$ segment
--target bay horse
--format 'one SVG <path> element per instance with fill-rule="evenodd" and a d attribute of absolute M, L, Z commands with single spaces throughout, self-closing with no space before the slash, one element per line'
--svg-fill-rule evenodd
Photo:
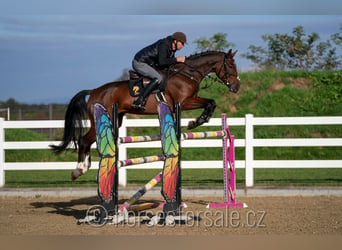
<path fill-rule="evenodd" d="M 78 149 L 78 160 L 77 167 L 72 173 L 72 181 L 87 172 L 91 164 L 90 155 L 91 146 L 96 140 L 94 119 L 92 113 L 92 104 L 96 102 L 103 104 L 112 116 L 112 104 L 118 103 L 118 125 L 120 126 L 125 113 L 138 114 L 157 114 L 157 100 L 152 94 L 148 97 L 145 110 L 140 110 L 132 108 L 132 104 L 135 98 L 130 95 L 128 80 L 123 81 L 118 81 L 110 82 L 92 90 L 83 90 L 76 94 L 71 100 L 67 108 L 65 116 L 65 122 L 63 140 L 60 145 L 51 145 L 52 149 L 57 153 L 64 152 L 72 141 L 76 149 Z M 240 87 L 240 83 L 234 58 L 237 51 L 233 52 L 230 48 L 229 52 L 209 51 L 191 55 L 185 59 L 185 63 L 178 63 L 167 71 L 167 84 L 164 94 L 166 100 L 174 113 L 175 103 L 180 102 L 182 110 L 190 110 L 204 108 L 202 114 L 194 120 L 189 122 L 188 129 L 192 129 L 199 126 L 204 123 L 208 122 L 216 107 L 215 100 L 204 98 L 198 96 L 201 81 L 210 73 L 214 73 L 231 92 L 237 93 Z M 83 134 L 83 121 L 87 114 L 90 120 L 91 126 L 87 133 Z"/>

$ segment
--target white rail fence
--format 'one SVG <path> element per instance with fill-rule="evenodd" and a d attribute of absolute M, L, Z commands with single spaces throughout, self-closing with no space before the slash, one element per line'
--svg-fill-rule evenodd
<path fill-rule="evenodd" d="M 254 183 L 254 168 L 342 168 L 342 159 L 336 160 L 254 160 L 254 148 L 259 147 L 331 147 L 342 147 L 342 138 L 268 138 L 266 139 L 254 138 L 254 126 L 295 125 L 342 125 L 342 116 L 324 117 L 256 117 L 248 113 L 244 118 L 228 118 L 228 124 L 231 130 L 233 126 L 245 126 L 245 138 L 235 138 L 235 147 L 245 147 L 245 160 L 238 160 L 235 162 L 236 168 L 245 168 L 245 183 L 246 187 L 253 187 Z M 5 129 L 24 128 L 64 128 L 64 120 L 22 121 L 6 121 L 0 117 L 0 187 L 5 186 L 5 171 L 18 170 L 59 170 L 74 169 L 76 166 L 76 162 L 5 162 L 5 150 L 11 150 L 34 149 L 36 150 L 48 149 L 50 144 L 59 144 L 59 141 L 5 141 Z M 159 123 L 158 119 L 128 119 L 124 118 L 123 124 L 119 131 L 120 137 L 127 136 L 127 129 L 131 127 L 159 127 Z M 222 147 L 222 139 L 199 139 L 197 140 L 186 140 L 181 142 L 182 148 L 207 148 L 211 147 L 218 148 Z M 182 161 L 182 169 L 197 168 L 205 168 L 209 169 L 218 168 L 222 168 L 222 159 L 217 160 L 203 161 Z M 145 142 L 125 144 L 119 145 L 119 160 L 126 159 L 128 148 L 160 148 L 161 144 L 158 142 Z M 130 166 L 119 170 L 119 177 L 120 185 L 126 185 L 127 181 L 126 176 L 126 169 L 144 168 L 148 169 L 163 168 L 163 162 L 148 163 Z M 201 126 L 212 127 L 221 127 L 221 118 L 212 118 L 209 123 Z M 182 126 L 186 126 L 190 119 L 182 119 Z M 92 162 L 92 168 L 98 169 L 98 162 Z M 213 131 L 209 127 L 208 130 Z"/>

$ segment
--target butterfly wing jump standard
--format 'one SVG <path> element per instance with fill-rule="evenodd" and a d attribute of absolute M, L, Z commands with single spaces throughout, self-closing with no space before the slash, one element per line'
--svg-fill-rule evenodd
<path fill-rule="evenodd" d="M 158 113 L 160 122 L 161 136 L 161 140 L 163 153 L 166 158 L 164 162 L 162 184 L 162 194 L 167 203 L 164 206 L 164 212 L 168 213 L 179 214 L 181 208 L 180 185 L 180 163 L 179 140 L 179 130 L 176 133 L 176 128 L 174 120 L 173 115 L 169 106 L 165 102 L 160 102 L 158 108 Z"/>
<path fill-rule="evenodd" d="M 105 204 L 112 204 L 116 205 L 117 194 L 116 193 L 117 187 L 113 186 L 118 184 L 116 180 L 117 176 L 117 168 L 116 164 L 117 154 L 116 146 L 117 140 L 112 131 L 112 124 L 108 113 L 105 107 L 98 103 L 95 103 L 93 107 L 93 111 L 96 130 L 97 149 L 100 157 L 98 176 L 98 194 L 104 203 Z"/>

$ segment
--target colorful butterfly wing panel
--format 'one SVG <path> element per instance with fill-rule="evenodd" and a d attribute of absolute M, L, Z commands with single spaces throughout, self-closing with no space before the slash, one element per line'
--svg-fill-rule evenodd
<path fill-rule="evenodd" d="M 117 171 L 116 166 L 116 147 L 114 137 L 112 131 L 112 124 L 108 113 L 105 107 L 98 103 L 94 103 L 94 116 L 96 133 L 97 145 L 98 152 L 101 158 L 99 163 L 98 182 L 98 192 L 102 200 L 109 202 L 112 198 L 112 192 L 114 184 L 114 177 Z"/>
<path fill-rule="evenodd" d="M 179 147 L 175 129 L 175 125 L 172 113 L 168 105 L 160 101 L 159 110 L 159 114 L 161 134 L 161 139 L 163 152 L 167 159 L 164 162 L 163 175 L 163 179 L 162 192 L 165 199 L 169 202 L 175 201 L 176 197 L 177 185 L 179 170 L 179 156 L 178 158 Z"/>

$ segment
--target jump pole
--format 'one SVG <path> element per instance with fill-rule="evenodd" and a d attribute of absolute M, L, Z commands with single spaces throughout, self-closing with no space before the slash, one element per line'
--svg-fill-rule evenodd
<path fill-rule="evenodd" d="M 123 212 L 124 208 L 128 210 L 131 206 L 137 202 L 139 198 L 143 196 L 146 192 L 152 189 L 155 185 L 161 181 L 162 177 L 162 172 L 159 172 L 158 174 L 147 183 L 132 196 L 119 207 L 118 212 Z M 119 168 L 131 165 L 141 164 L 151 162 L 162 161 L 166 158 L 165 157 L 164 155 L 157 155 L 153 156 L 149 156 L 137 158 L 134 158 L 121 161 L 118 161 L 118 166 Z M 138 205 L 133 209 L 138 210 L 140 210 L 147 209 L 155 207 L 157 203 L 149 206 L 150 205 L 147 205 L 152 203 L 148 203 L 146 204 L 140 208 L 136 207 L 140 205 Z M 159 207 L 160 203 L 158 203 Z"/>
<path fill-rule="evenodd" d="M 141 198 L 146 192 L 154 187 L 157 183 L 161 181 L 162 177 L 162 172 L 159 172 L 158 174 L 147 183 L 132 196 L 131 197 L 131 198 L 126 201 L 120 206 L 118 210 L 119 212 L 123 212 L 124 209 L 128 210 L 129 207 L 137 202 L 139 198 Z"/>

